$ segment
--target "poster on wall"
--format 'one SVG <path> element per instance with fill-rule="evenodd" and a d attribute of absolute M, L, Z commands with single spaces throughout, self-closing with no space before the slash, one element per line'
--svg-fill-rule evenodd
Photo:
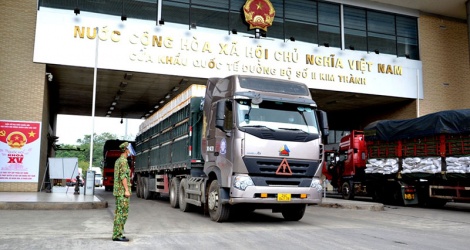
<path fill-rule="evenodd" d="M 0 182 L 38 182 L 40 151 L 41 122 L 19 121 L 0 120 Z"/>

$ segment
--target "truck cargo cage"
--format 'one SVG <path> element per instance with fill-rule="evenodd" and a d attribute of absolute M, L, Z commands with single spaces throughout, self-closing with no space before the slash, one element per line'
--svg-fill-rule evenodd
<path fill-rule="evenodd" d="M 421 157 L 440 156 L 440 148 L 441 142 L 439 136 L 428 136 L 428 137 L 408 139 L 403 140 L 402 148 L 403 152 L 403 157 Z"/>
<path fill-rule="evenodd" d="M 460 135 L 452 135 L 452 134 L 446 136 L 446 143 L 447 155 L 470 155 L 470 134 Z"/>
<path fill-rule="evenodd" d="M 398 145 L 396 142 L 376 141 L 367 141 L 367 151 L 368 159 L 381 158 L 394 158 L 399 157 L 400 152 L 399 151 Z"/>

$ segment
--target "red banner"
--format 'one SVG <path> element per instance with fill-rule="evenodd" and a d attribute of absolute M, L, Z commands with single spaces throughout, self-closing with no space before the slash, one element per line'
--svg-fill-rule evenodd
<path fill-rule="evenodd" d="M 21 122 L 7 121 L 0 121 L 0 141 L 5 143 L 12 149 L 21 149 L 25 145 L 33 142 L 37 140 L 40 134 L 40 124 L 36 123 Z"/>

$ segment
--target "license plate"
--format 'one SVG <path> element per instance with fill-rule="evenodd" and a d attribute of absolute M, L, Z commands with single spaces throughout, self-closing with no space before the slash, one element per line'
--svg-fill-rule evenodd
<path fill-rule="evenodd" d="M 278 193 L 277 197 L 277 201 L 291 201 L 291 194 L 289 193 Z"/>
<path fill-rule="evenodd" d="M 415 199 L 415 195 L 413 194 L 404 194 L 405 201 L 406 200 L 414 200 Z"/>

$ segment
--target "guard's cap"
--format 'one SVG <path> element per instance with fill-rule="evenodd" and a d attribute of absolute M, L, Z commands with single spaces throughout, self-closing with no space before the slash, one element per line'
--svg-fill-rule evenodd
<path fill-rule="evenodd" d="M 119 147 L 123 153 L 125 151 L 129 144 L 128 142 L 123 142 L 125 143 L 122 143 Z"/>

